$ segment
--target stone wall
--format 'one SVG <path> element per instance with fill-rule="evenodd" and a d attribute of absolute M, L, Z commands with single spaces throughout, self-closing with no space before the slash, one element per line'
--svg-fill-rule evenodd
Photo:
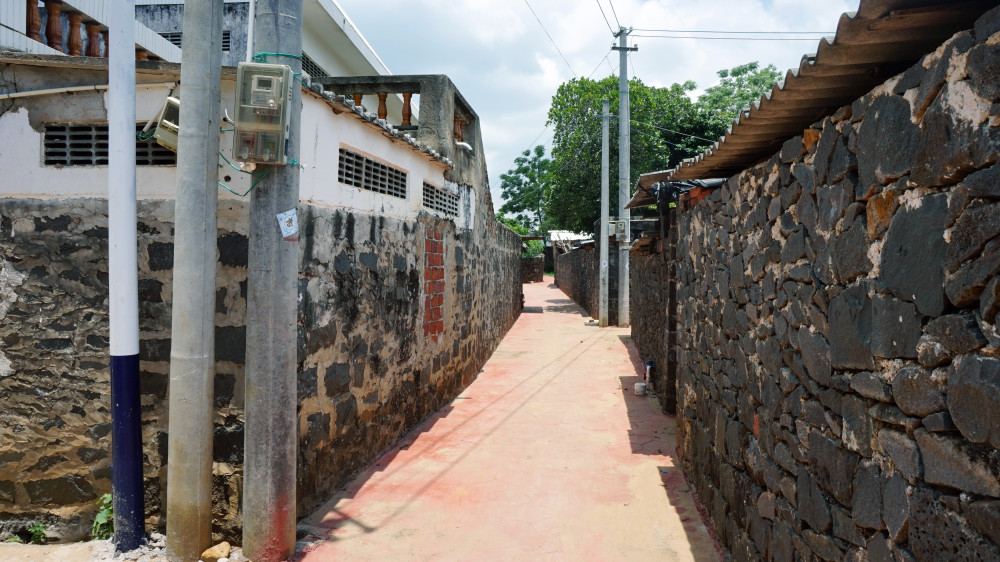
<path fill-rule="evenodd" d="M 819 142 L 788 141 L 779 154 L 743 172 L 680 217 L 677 251 L 678 382 L 679 442 L 685 470 L 706 507 L 721 541 L 736 560 L 889 560 L 1000 559 L 1000 419 L 996 405 L 1000 397 L 1000 163 L 1000 7 L 904 73 L 815 125 Z M 648 278 L 650 287 L 662 286 L 663 273 L 652 256 L 633 265 L 633 279 Z M 634 325 L 640 347 L 660 345 L 661 319 Z M 663 303 L 633 289 L 636 311 L 661 307 Z"/>
<path fill-rule="evenodd" d="M 561 255 L 555 255 L 555 285 L 589 313 L 592 318 L 598 318 L 599 312 L 599 251 L 594 244 L 588 244 Z M 618 292 L 617 287 L 617 251 L 609 251 L 609 325 L 617 325 Z M 611 242 L 611 250 L 615 249 L 617 245 Z"/>
<path fill-rule="evenodd" d="M 521 262 L 521 283 L 542 282 L 544 279 L 544 256 L 538 256 L 534 258 L 528 258 L 522 257 Z"/>
<path fill-rule="evenodd" d="M 494 221 L 486 203 L 476 210 L 479 232 L 456 229 L 454 223 L 424 214 L 412 221 L 303 204 L 299 209 L 304 235 L 300 244 L 298 508 L 301 514 L 321 502 L 409 429 L 468 385 L 520 312 L 520 237 Z M 48 523 L 53 538 L 74 539 L 88 535 L 98 495 L 110 491 L 110 392 L 107 347 L 107 202 L 96 199 L 6 199 L 0 202 L 0 404 L 0 541 L 38 520 Z M 247 208 L 243 201 L 220 201 L 217 276 L 215 410 L 213 458 L 215 535 L 240 542 L 241 515 L 247 244 Z M 162 529 L 165 523 L 159 508 L 165 504 L 173 210 L 173 200 L 141 200 L 140 205 L 139 277 L 145 497 L 148 527 Z M 425 331 L 425 240 L 432 231 L 441 241 L 438 301 L 440 329 L 433 336 Z"/>
<path fill-rule="evenodd" d="M 669 376 L 669 366 L 674 355 L 674 350 L 669 344 L 668 337 L 669 333 L 667 316 L 669 288 L 667 263 L 663 254 L 649 254 L 632 251 L 630 258 L 630 314 L 632 338 L 643 360 L 654 360 L 654 367 L 647 385 L 647 391 L 656 395 L 665 413 L 676 413 L 676 379 Z"/>

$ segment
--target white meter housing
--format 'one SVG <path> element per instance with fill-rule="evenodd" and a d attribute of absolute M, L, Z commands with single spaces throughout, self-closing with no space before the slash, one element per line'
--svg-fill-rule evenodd
<path fill-rule="evenodd" d="M 169 96 L 160 110 L 153 136 L 158 144 L 172 151 L 177 152 L 179 130 L 179 100 L 177 97 Z"/>
<path fill-rule="evenodd" d="M 237 70 L 237 81 L 233 156 L 239 161 L 269 164 L 286 164 L 285 146 L 289 133 L 289 118 L 293 84 L 291 68 L 287 65 L 239 62 Z"/>

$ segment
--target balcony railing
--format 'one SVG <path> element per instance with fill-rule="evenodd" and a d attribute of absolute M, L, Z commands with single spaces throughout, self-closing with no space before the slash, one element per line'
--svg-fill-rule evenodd
<path fill-rule="evenodd" d="M 61 0 L 43 0 L 43 6 L 39 6 L 38 0 L 26 0 L 26 18 L 25 35 L 29 38 L 47 45 L 51 48 L 71 56 L 108 57 L 108 27 L 98 22 L 87 18 L 84 14 L 66 6 Z M 136 60 L 147 60 L 151 54 L 144 48 L 136 47 Z M 44 39 L 42 35 L 43 10 L 45 18 Z M 67 26 L 68 32 L 64 38 L 63 25 Z"/>

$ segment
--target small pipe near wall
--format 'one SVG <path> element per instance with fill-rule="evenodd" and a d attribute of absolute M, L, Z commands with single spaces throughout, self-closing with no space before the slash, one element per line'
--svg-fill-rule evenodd
<path fill-rule="evenodd" d="M 57 88 L 0 94 L 0 100 L 50 95 L 73 92 L 94 91 L 101 91 L 110 89 L 108 84 L 93 84 L 95 85 L 75 86 Z M 175 88 L 176 82 L 158 82 L 156 83 L 150 83 L 136 84 L 135 88 L 148 87 L 164 87 L 168 89 Z"/>
<path fill-rule="evenodd" d="M 142 476 L 141 415 L 139 385 L 139 340 L 136 177 L 135 162 L 135 60 L 131 53 L 134 42 L 134 0 L 119 0 L 109 12 L 109 24 L 114 55 L 109 59 L 109 95 L 108 112 L 109 134 L 108 201 L 110 360 L 112 413 L 112 493 L 114 513 L 114 542 L 117 551 L 129 551 L 139 547 L 144 535 L 144 502 Z"/>

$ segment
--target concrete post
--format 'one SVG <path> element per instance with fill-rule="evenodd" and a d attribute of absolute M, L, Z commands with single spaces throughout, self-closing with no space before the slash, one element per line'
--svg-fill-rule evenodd
<path fill-rule="evenodd" d="M 630 123 L 629 88 L 627 70 L 627 57 L 629 51 L 637 50 L 637 47 L 627 47 L 627 37 L 630 31 L 622 26 L 618 35 L 620 42 L 618 49 L 620 54 L 619 150 L 619 190 L 618 221 L 629 221 L 631 212 L 625 208 L 630 196 Z M 625 239 L 619 241 L 618 280 L 618 326 L 629 326 L 629 285 L 630 281 L 629 262 L 630 244 L 627 233 Z"/>
<path fill-rule="evenodd" d="M 183 15 L 184 43 L 182 54 L 175 219 L 170 370 L 167 487 L 167 554 L 169 559 L 186 562 L 198 560 L 201 553 L 211 545 L 212 464 L 215 302 L 216 287 L 217 191 L 220 112 L 223 0 L 186 3 Z"/>
<path fill-rule="evenodd" d="M 141 411 L 139 387 L 139 341 L 136 174 L 135 167 L 135 60 L 133 55 L 135 0 L 121 0 L 110 12 L 110 39 L 115 45 L 114 54 L 109 61 L 109 95 L 108 113 L 109 135 L 108 200 L 110 362 L 112 413 L 112 490 L 116 551 L 129 551 L 138 547 L 144 535 L 144 502 L 142 475 Z"/>
<path fill-rule="evenodd" d="M 610 116 L 608 100 L 604 100 L 602 107 L 602 151 L 600 237 L 599 243 L 600 253 L 599 315 L 599 326 L 605 328 L 608 324 L 608 302 L 609 252 L 608 243 L 609 231 L 609 126 Z"/>
<path fill-rule="evenodd" d="M 245 414 L 244 514 L 243 545 L 245 554 L 256 562 L 282 561 L 293 553 L 295 544 L 297 420 L 296 410 L 298 235 L 283 239 L 276 214 L 298 208 L 300 167 L 290 164 L 274 167 L 252 192 L 250 217 Z M 302 0 L 257 0 L 254 27 L 254 53 L 280 53 L 296 55 L 301 54 Z M 301 89 L 295 84 L 290 115 L 290 134 L 286 150 L 290 163 L 298 160 L 300 147 Z M 290 65 L 295 73 L 300 72 L 301 62 L 299 58 L 269 55 L 266 61 Z"/>

